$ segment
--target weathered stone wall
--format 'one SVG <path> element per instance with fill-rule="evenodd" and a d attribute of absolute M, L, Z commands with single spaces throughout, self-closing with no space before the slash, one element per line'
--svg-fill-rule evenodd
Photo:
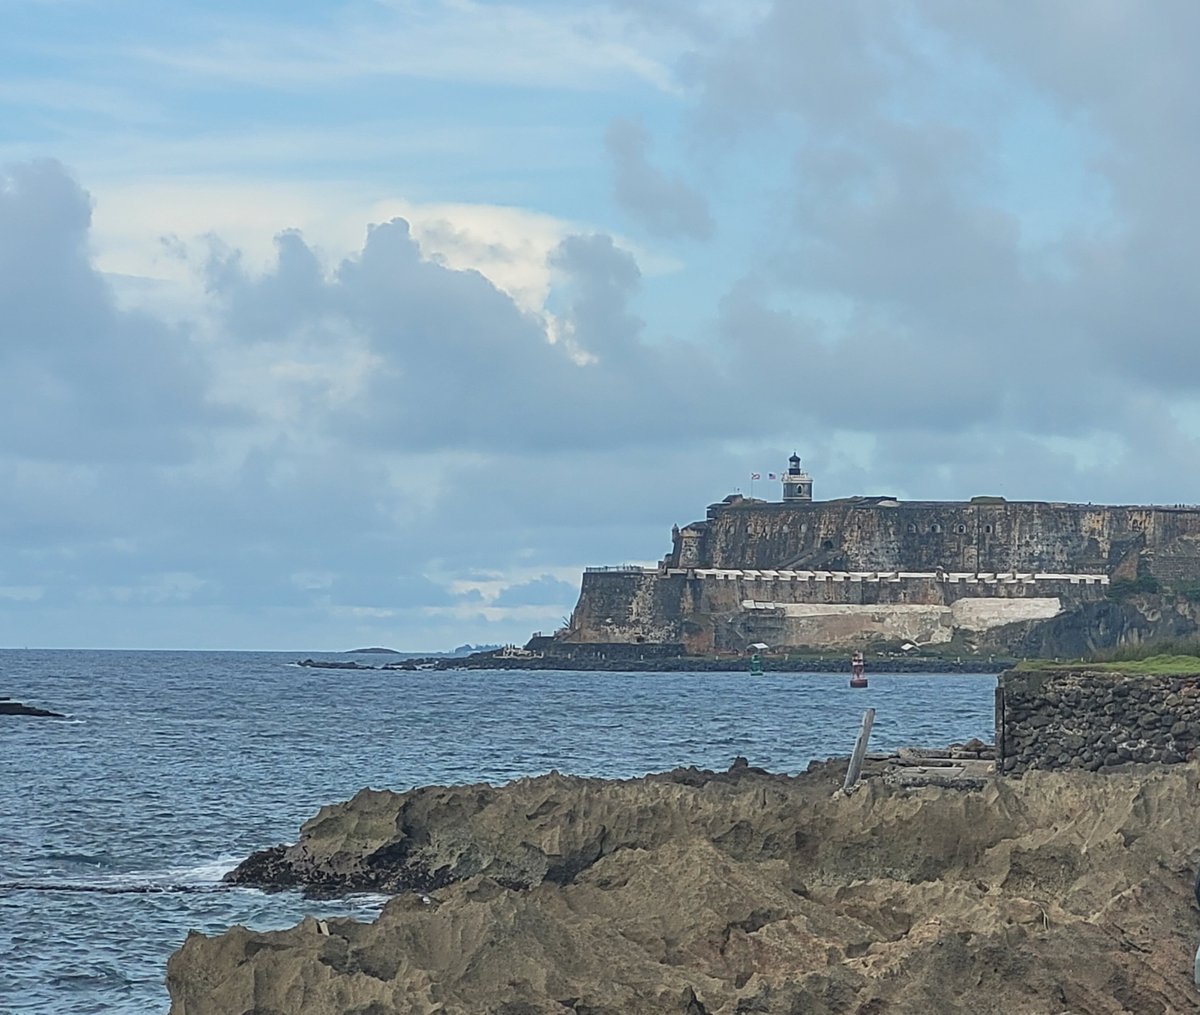
<path fill-rule="evenodd" d="M 975 503 L 882 501 L 863 498 L 802 504 L 743 501 L 712 506 L 707 521 L 698 525 L 698 566 L 721 568 L 780 568 L 815 567 L 850 570 L 1042 571 L 1115 574 L 1124 564 L 1135 577 L 1140 558 L 1152 574 L 1156 562 L 1173 577 L 1200 561 L 1200 508 L 1124 507 L 1028 502 Z"/>
<path fill-rule="evenodd" d="M 565 638 L 571 642 L 683 643 L 693 655 L 722 651 L 739 652 L 758 640 L 775 647 L 855 647 L 877 641 L 913 641 L 920 644 L 949 642 L 957 632 L 988 632 L 1058 615 L 1067 605 L 1102 600 L 1107 586 L 1102 581 L 1021 578 L 951 581 L 928 576 L 870 580 L 837 578 L 779 579 L 726 572 L 720 575 L 680 569 L 674 572 L 632 569 L 585 571 L 581 593 Z"/>
<path fill-rule="evenodd" d="M 947 643 L 964 633 L 968 650 L 1050 656 L 1065 654 L 1061 646 L 1082 642 L 1090 650 L 1197 631 L 1196 617 L 1164 601 L 1141 610 L 1103 609 L 1108 584 L 1153 576 L 1177 590 L 1200 582 L 1200 508 L 1107 506 L 1030 502 L 902 502 L 880 497 L 786 504 L 734 499 L 710 506 L 706 519 L 675 530 L 672 548 L 658 570 L 620 569 L 587 573 L 565 640 L 574 642 L 681 642 L 696 654 L 739 650 L 758 640 L 775 647 L 840 647 L 857 641 L 911 640 L 919 644 Z M 1029 599 L 1025 609 L 946 610 L 961 599 Z M 840 607 L 824 611 L 787 609 L 792 605 Z M 1099 619 L 1099 626 L 1075 622 L 1084 617 Z M 1152 582 L 1126 588 L 1152 591 Z"/>
<path fill-rule="evenodd" d="M 1001 676 L 997 724 L 998 763 L 1003 773 L 1019 774 L 1030 769 L 1082 768 L 1094 771 L 1131 762 L 1179 763 L 1195 756 L 1200 743 L 1200 674 L 1184 676 L 1145 676 L 1080 670 L 1039 672 L 1009 671 Z"/>
<path fill-rule="evenodd" d="M 596 642 L 673 643 L 682 641 L 682 621 L 691 599 L 684 576 L 661 576 L 657 572 L 631 569 L 584 572 L 580 597 L 570 620 L 568 640 L 578 643 Z"/>

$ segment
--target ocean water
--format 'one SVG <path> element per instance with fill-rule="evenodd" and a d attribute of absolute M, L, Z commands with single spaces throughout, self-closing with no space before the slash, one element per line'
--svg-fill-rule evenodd
<path fill-rule="evenodd" d="M 865 706 L 878 709 L 870 746 L 875 750 L 992 737 L 994 677 L 985 675 L 871 675 L 869 691 L 849 690 L 846 674 L 631 674 L 512 671 L 346 671 L 299 668 L 294 661 L 313 653 L 194 653 L 0 650 L 0 694 L 69 714 L 66 720 L 0 717 L 0 966 L 0 1011 L 7 1013 L 163 1013 L 170 1007 L 164 983 L 165 961 L 192 928 L 212 934 L 236 923 L 262 929 L 290 926 L 306 914 L 354 913 L 368 920 L 382 902 L 371 896 L 318 904 L 294 895 L 223 889 L 219 877 L 252 850 L 295 839 L 298 827 L 324 803 L 346 799 L 362 786 L 401 789 L 429 783 L 500 782 L 549 771 L 624 778 L 685 764 L 725 769 L 737 754 L 774 771 L 801 772 L 811 759 L 849 753 Z"/>

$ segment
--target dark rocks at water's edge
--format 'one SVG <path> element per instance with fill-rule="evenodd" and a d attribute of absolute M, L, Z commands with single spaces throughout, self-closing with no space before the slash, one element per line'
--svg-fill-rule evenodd
<path fill-rule="evenodd" d="M 391 667 L 378 667 L 371 664 L 365 664 L 352 660 L 315 660 L 310 657 L 299 661 L 297 665 L 308 668 L 359 670 L 372 670 Z"/>
<path fill-rule="evenodd" d="M 318 669 L 407 671 L 491 669 L 663 673 L 692 672 L 748 672 L 750 664 L 748 659 L 677 656 L 646 658 L 623 654 L 613 658 L 597 655 L 585 656 L 507 656 L 491 653 L 481 653 L 463 658 L 434 657 L 409 659 L 377 665 L 349 660 L 316 660 L 309 658 L 298 661 L 299 666 Z M 1003 658 L 978 658 L 905 657 L 869 659 L 867 668 L 869 673 L 997 673 L 1016 664 L 1014 660 Z M 849 671 L 848 659 L 815 657 L 795 659 L 762 659 L 764 671 L 772 673 L 823 673 Z"/>
<path fill-rule="evenodd" d="M 64 714 L 24 704 L 5 697 L 0 697 L 0 715 L 57 718 L 67 718 Z"/>
<path fill-rule="evenodd" d="M 289 930 L 259 933 L 238 927 L 212 938 L 193 933 L 169 962 L 167 978 L 175 1015 L 219 1015 L 234 1011 L 292 1011 L 302 995 L 306 1014 L 469 1012 L 616 1015 L 797 1012 L 908 1015 L 937 1011 L 997 1013 L 1184 1011 L 1194 1008 L 1194 814 L 1200 805 L 1200 766 L 1143 767 L 1104 774 L 1034 771 L 1019 780 L 990 778 L 979 787 L 907 786 L 872 777 L 850 796 L 839 792 L 846 762 L 817 763 L 799 777 L 771 774 L 740 759 L 726 773 L 687 769 L 626 780 L 585 779 L 552 774 L 499 786 L 426 787 L 402 793 L 365 789 L 348 802 L 327 806 L 302 827 L 298 843 L 255 854 L 228 877 L 231 883 L 337 892 L 372 890 L 395 894 L 373 922 L 307 919 Z M 982 755 L 988 747 L 973 741 L 962 752 Z"/>

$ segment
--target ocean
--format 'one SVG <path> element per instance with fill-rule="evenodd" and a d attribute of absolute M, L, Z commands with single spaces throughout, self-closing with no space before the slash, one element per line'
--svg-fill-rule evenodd
<path fill-rule="evenodd" d="M 262 929 L 290 926 L 304 915 L 354 914 L 370 920 L 383 901 L 371 895 L 325 903 L 220 886 L 220 876 L 253 850 L 295 839 L 299 825 L 325 803 L 344 800 L 364 786 L 398 789 L 433 783 L 503 782 L 552 770 L 588 776 L 629 777 L 685 765 L 724 769 L 739 754 L 772 771 L 800 772 L 811 760 L 850 752 L 865 706 L 877 708 L 872 750 L 992 738 L 994 675 L 870 675 L 870 690 L 849 690 L 846 674 L 640 674 L 528 671 L 349 671 L 299 668 L 295 661 L 317 653 L 262 653 L 0 650 L 0 694 L 70 715 L 65 720 L 0 716 L 0 971 L 0 1011 L 7 1013 L 162 1015 L 170 1007 L 164 982 L 165 962 L 191 929 L 213 934 L 236 923 Z M 388 657 L 358 657 L 377 664 Z"/>

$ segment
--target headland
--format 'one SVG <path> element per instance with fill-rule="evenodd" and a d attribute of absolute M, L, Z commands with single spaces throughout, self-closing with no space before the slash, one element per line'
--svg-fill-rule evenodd
<path fill-rule="evenodd" d="M 529 643 L 528 649 L 566 657 L 589 645 L 678 646 L 687 656 L 744 655 L 751 646 L 764 645 L 773 653 L 864 650 L 883 658 L 907 646 L 935 650 L 943 657 L 1077 657 L 1095 651 L 1162 638 L 1187 638 L 1200 633 L 1200 507 L 1185 505 L 1122 506 L 1010 500 L 986 495 L 962 502 L 902 501 L 890 496 L 860 496 L 824 501 L 812 500 L 813 483 L 794 455 L 782 479 L 784 500 L 772 502 L 733 494 L 708 507 L 705 519 L 673 528 L 671 550 L 655 565 L 590 566 L 583 575 L 579 600 L 563 630 Z"/>

